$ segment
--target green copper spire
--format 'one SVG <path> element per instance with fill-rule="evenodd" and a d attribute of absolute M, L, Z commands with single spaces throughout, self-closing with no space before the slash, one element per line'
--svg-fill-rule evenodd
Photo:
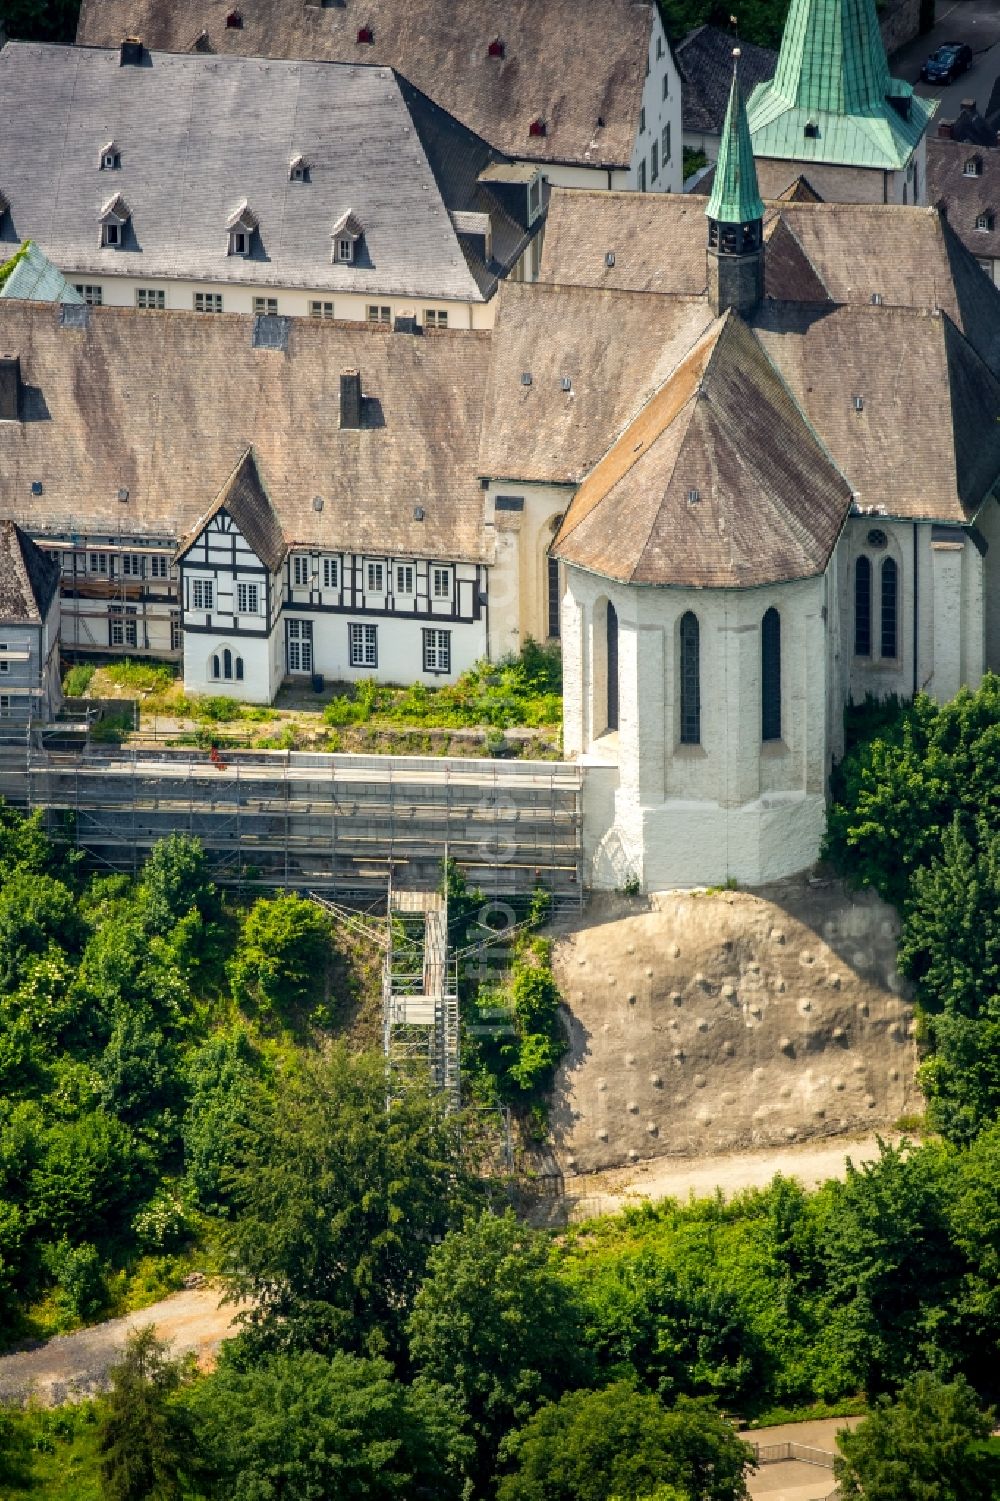
<path fill-rule="evenodd" d="M 763 218 L 764 208 L 760 195 L 747 115 L 737 73 L 739 50 L 734 48 L 734 65 L 732 85 L 722 134 L 712 191 L 705 213 L 709 219 L 726 224 L 748 224 Z"/>
<path fill-rule="evenodd" d="M 807 165 L 814 162 L 899 171 L 908 164 L 938 105 L 915 95 L 911 84 L 891 77 L 877 17 L 875 0 L 791 0 L 774 79 L 756 87 L 748 104 L 748 118 L 757 157 L 799 161 Z"/>

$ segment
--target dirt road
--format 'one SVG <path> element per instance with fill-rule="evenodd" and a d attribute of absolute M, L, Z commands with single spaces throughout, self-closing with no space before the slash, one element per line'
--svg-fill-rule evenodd
<path fill-rule="evenodd" d="M 235 1331 L 232 1326 L 238 1310 L 234 1305 L 219 1306 L 220 1291 L 216 1288 L 203 1287 L 175 1294 L 139 1312 L 76 1333 L 54 1338 L 36 1349 L 0 1357 L 0 1403 L 22 1403 L 32 1396 L 44 1405 L 55 1405 L 90 1395 L 106 1386 L 108 1370 L 118 1361 L 129 1331 L 155 1323 L 159 1337 L 170 1341 L 173 1355 L 196 1352 L 200 1362 L 208 1363 L 222 1340 Z"/>
<path fill-rule="evenodd" d="M 576 1221 L 600 1214 L 616 1212 L 632 1202 L 672 1197 L 684 1201 L 692 1194 L 699 1197 L 713 1196 L 718 1188 L 728 1197 L 746 1188 L 766 1186 L 777 1173 L 795 1178 L 809 1189 L 830 1178 L 844 1178 L 848 1157 L 856 1166 L 878 1157 L 878 1143 L 874 1135 L 851 1139 L 843 1137 L 822 1144 L 808 1143 L 783 1149 L 727 1153 L 704 1157 L 664 1158 L 623 1168 L 565 1178 L 565 1198 L 551 1202 L 552 1220 Z M 885 1132 L 882 1139 L 895 1143 L 900 1139 L 896 1133 Z"/>

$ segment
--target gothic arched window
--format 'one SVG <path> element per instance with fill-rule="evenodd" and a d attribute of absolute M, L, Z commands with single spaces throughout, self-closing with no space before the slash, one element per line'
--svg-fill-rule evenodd
<path fill-rule="evenodd" d="M 233 673 L 232 666 L 232 654 L 230 649 L 226 648 L 223 653 L 223 672 L 224 678 L 228 680 L 232 678 Z"/>
<path fill-rule="evenodd" d="M 859 556 L 855 564 L 855 601 L 854 646 L 855 655 L 865 657 L 870 656 L 872 648 L 872 573 L 870 560 L 865 556 Z"/>
<path fill-rule="evenodd" d="M 696 616 L 690 610 L 682 616 L 680 623 L 680 737 L 681 744 L 700 744 L 700 653 L 699 624 Z"/>
<path fill-rule="evenodd" d="M 897 564 L 890 556 L 882 560 L 881 569 L 880 651 L 881 658 L 896 658 L 898 654 L 898 571 Z"/>
<path fill-rule="evenodd" d="M 618 617 L 613 605 L 609 602 L 607 606 L 606 629 L 607 710 L 606 717 L 606 729 L 610 731 L 619 729 Z"/>
<path fill-rule="evenodd" d="M 220 663 L 218 654 L 213 654 L 212 661 L 212 675 L 213 679 L 219 679 L 220 675 Z"/>
<path fill-rule="evenodd" d="M 235 662 L 235 675 L 237 680 L 243 680 L 244 676 L 244 665 L 242 657 L 237 655 Z"/>
<path fill-rule="evenodd" d="M 781 739 L 781 662 L 780 617 L 776 609 L 770 607 L 764 615 L 761 630 L 761 732 L 763 742 Z"/>

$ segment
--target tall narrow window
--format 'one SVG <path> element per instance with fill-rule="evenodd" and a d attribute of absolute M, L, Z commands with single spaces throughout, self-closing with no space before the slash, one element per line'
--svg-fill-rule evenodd
<path fill-rule="evenodd" d="M 872 648 L 871 629 L 872 578 L 870 560 L 864 555 L 855 560 L 855 603 L 854 646 L 855 656 L 870 657 Z"/>
<path fill-rule="evenodd" d="M 763 618 L 761 630 L 761 669 L 762 741 L 780 740 L 782 732 L 781 723 L 781 664 L 780 615 L 773 607 L 767 610 Z"/>
<path fill-rule="evenodd" d="M 225 648 L 223 654 L 223 674 L 225 679 L 232 679 L 232 654 L 230 648 Z"/>
<path fill-rule="evenodd" d="M 548 634 L 550 638 L 559 638 L 561 632 L 560 609 L 560 588 L 559 565 L 558 559 L 550 555 L 547 560 L 547 594 Z"/>
<path fill-rule="evenodd" d="M 700 634 L 698 620 L 692 612 L 686 612 L 680 620 L 680 739 L 682 744 L 700 744 Z"/>
<path fill-rule="evenodd" d="M 897 604 L 898 596 L 898 570 L 895 560 L 887 557 L 881 562 L 880 656 L 891 659 L 898 657 L 898 632 L 897 628 L 898 612 Z"/>
<path fill-rule="evenodd" d="M 619 727 L 619 678 L 618 651 L 619 641 L 618 616 L 610 601 L 607 606 L 606 632 L 607 697 L 606 727 L 608 731 L 616 731 Z"/>

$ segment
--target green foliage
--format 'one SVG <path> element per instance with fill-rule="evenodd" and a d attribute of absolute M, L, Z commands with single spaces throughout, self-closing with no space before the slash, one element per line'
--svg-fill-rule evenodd
<path fill-rule="evenodd" d="M 80 0 L 4 0 L 2 16 L 8 37 L 17 39 L 72 44 L 75 40 Z"/>
<path fill-rule="evenodd" d="M 248 1324 L 265 1348 L 348 1348 L 373 1355 L 401 1348 L 402 1331 L 434 1240 L 461 1221 L 471 1197 L 456 1120 L 446 1115 L 440 1098 L 413 1087 L 387 1105 L 385 1068 L 382 1058 L 352 1055 L 335 1045 L 324 1058 L 304 1059 L 285 1069 L 272 1098 L 260 1105 L 251 1130 L 241 1138 L 231 1195 L 236 1214 L 227 1232 L 227 1264 L 237 1288 L 258 1300 Z"/>
<path fill-rule="evenodd" d="M 692 149 L 684 145 L 683 150 L 683 181 L 687 180 L 708 165 L 708 158 L 702 150 Z"/>
<path fill-rule="evenodd" d="M 882 1400 L 870 1416 L 854 1430 L 838 1433 L 837 1442 L 842 1454 L 836 1460 L 835 1473 L 844 1501 L 943 1501 L 992 1501 L 1000 1491 L 1000 1456 L 987 1447 L 993 1415 L 980 1410 L 972 1390 L 963 1379 L 946 1384 L 927 1372 L 918 1373 L 903 1387 L 896 1401 Z"/>
<path fill-rule="evenodd" d="M 447 1395 L 425 1383 L 402 1384 L 387 1361 L 337 1353 L 328 1359 L 314 1352 L 273 1356 L 244 1372 L 225 1360 L 216 1374 L 193 1390 L 190 1399 L 202 1450 L 210 1459 L 205 1491 L 215 1501 L 247 1501 L 284 1496 L 300 1501 L 402 1501 L 460 1501 L 462 1445 L 455 1408 Z"/>
<path fill-rule="evenodd" d="M 82 697 L 86 693 L 94 674 L 95 669 L 93 665 L 81 663 L 72 666 L 65 674 L 62 684 L 63 693 L 68 698 Z"/>
<path fill-rule="evenodd" d="M 622 1381 L 598 1391 L 570 1391 L 556 1403 L 545 1406 L 505 1444 L 503 1454 L 512 1471 L 499 1484 L 498 1501 L 606 1501 L 611 1495 L 634 1501 L 671 1485 L 693 1501 L 742 1501 L 748 1495 L 744 1477 L 753 1460 L 753 1451 L 736 1436 L 731 1426 L 706 1404 L 682 1398 L 672 1410 L 666 1410 L 657 1399 Z"/>
<path fill-rule="evenodd" d="M 562 670 L 558 646 L 542 646 L 529 639 L 520 654 L 494 663 L 479 661 L 452 684 L 433 690 L 420 683 L 401 690 L 362 679 L 350 693 L 333 698 L 324 711 L 325 722 L 333 727 L 372 723 L 402 723 L 437 728 L 491 727 L 497 732 L 517 726 L 558 725 L 561 721 Z"/>
<path fill-rule="evenodd" d="M 64 1236 L 58 1243 L 42 1248 L 42 1263 L 55 1282 L 57 1300 L 66 1311 L 71 1322 L 82 1322 L 93 1318 L 99 1311 L 104 1300 L 105 1287 L 102 1263 L 96 1247 L 90 1243 L 74 1245 Z"/>
<path fill-rule="evenodd" d="M 186 1492 L 186 1476 L 190 1468 L 192 1450 L 189 1421 L 184 1406 L 174 1398 L 182 1382 L 183 1366 L 168 1359 L 166 1346 L 156 1338 L 155 1330 L 150 1325 L 130 1334 L 122 1363 L 111 1370 L 111 1391 L 102 1410 L 99 1425 L 99 1445 L 105 1501 L 180 1501 Z"/>
<path fill-rule="evenodd" d="M 245 922 L 231 972 L 233 991 L 238 1003 L 285 1018 L 308 1002 L 321 1000 L 331 941 L 329 918 L 317 905 L 294 894 L 285 894 L 272 899 L 262 898 L 255 903 Z"/>
<path fill-rule="evenodd" d="M 188 1056 L 185 1067 L 188 1102 L 182 1127 L 188 1191 L 200 1208 L 228 1214 L 231 1202 L 229 1190 L 240 1138 L 253 1129 L 255 1108 L 267 1071 L 262 1057 L 245 1026 L 237 1026 L 230 1031 L 216 1033 Z"/>
<path fill-rule="evenodd" d="M 136 693 L 159 693 L 164 691 L 173 683 L 175 676 L 174 672 L 169 666 L 126 658 L 122 661 L 109 664 L 104 670 L 110 680 L 118 686 Z"/>
<path fill-rule="evenodd" d="M 415 1369 L 439 1384 L 451 1386 L 460 1400 L 466 1427 L 476 1446 L 472 1473 L 480 1489 L 486 1489 L 499 1440 L 512 1426 L 529 1415 L 542 1402 L 587 1379 L 589 1366 L 580 1310 L 567 1283 L 557 1276 L 549 1237 L 522 1226 L 510 1211 L 501 1217 L 487 1212 L 447 1235 L 429 1254 L 426 1277 L 417 1295 L 408 1327 L 410 1352 Z"/>
<path fill-rule="evenodd" d="M 731 7 L 718 0 L 660 0 L 660 8 L 665 27 L 672 41 L 677 45 L 692 28 L 707 23 L 731 30 Z M 779 48 L 789 0 L 745 0 L 738 13 L 738 34 L 740 39 L 774 49 Z"/>

